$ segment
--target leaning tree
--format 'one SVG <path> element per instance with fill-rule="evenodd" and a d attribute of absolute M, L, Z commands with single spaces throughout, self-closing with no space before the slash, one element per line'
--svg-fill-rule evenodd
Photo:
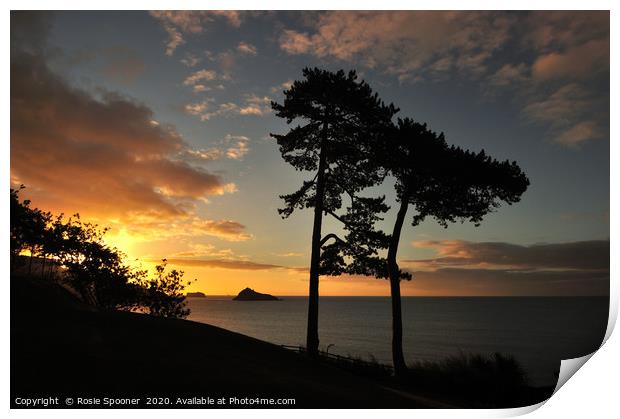
<path fill-rule="evenodd" d="M 373 224 L 378 218 L 376 214 L 386 210 L 382 198 L 365 198 L 358 195 L 363 189 L 381 183 L 384 173 L 378 169 L 373 154 L 373 144 L 384 140 L 387 127 L 392 125 L 392 117 L 398 110 L 392 105 L 385 105 L 364 81 L 358 81 L 355 71 L 347 73 L 306 68 L 302 71 L 304 79 L 296 81 L 284 93 L 284 102 L 271 104 L 277 116 L 285 119 L 288 124 L 297 124 L 285 134 L 270 134 L 277 140 L 283 159 L 298 170 L 312 172 L 313 176 L 304 182 L 297 192 L 281 196 L 286 206 L 278 211 L 283 218 L 289 217 L 296 209 L 313 208 L 314 214 L 311 249 L 307 338 L 308 355 L 317 356 L 319 347 L 318 320 L 319 275 L 338 275 L 348 271 L 348 261 L 353 257 L 356 261 L 353 270 L 362 272 L 366 263 L 376 263 L 376 251 L 378 246 L 386 246 L 386 236 L 374 231 Z M 350 230 L 346 241 L 333 232 L 322 237 L 322 223 L 324 215 L 331 215 Z M 338 214 L 343 206 L 343 195 L 347 200 L 347 214 Z"/>
<path fill-rule="evenodd" d="M 405 276 L 400 270 L 396 260 L 402 227 L 410 205 L 416 210 L 411 225 L 416 226 L 428 217 L 432 217 L 445 228 L 449 223 L 469 221 L 478 226 L 485 215 L 504 203 L 511 204 L 518 202 L 529 185 L 529 181 L 516 162 L 498 161 L 485 154 L 484 150 L 475 153 L 453 146 L 448 146 L 443 134 L 436 134 L 425 125 L 406 118 L 399 119 L 397 125 L 393 127 L 390 141 L 383 144 L 377 155 L 381 155 L 382 164 L 396 180 L 395 187 L 399 206 L 388 248 L 387 261 L 387 275 L 390 281 L 393 324 L 392 354 L 396 375 L 406 374 L 407 368 L 403 357 L 400 281 Z"/>

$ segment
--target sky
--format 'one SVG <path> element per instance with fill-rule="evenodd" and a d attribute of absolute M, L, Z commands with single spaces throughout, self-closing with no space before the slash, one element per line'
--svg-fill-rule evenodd
<path fill-rule="evenodd" d="M 126 11 L 11 13 L 11 185 L 26 184 L 23 196 L 32 200 L 34 206 L 57 213 L 80 213 L 81 217 L 111 228 L 108 241 L 148 268 L 163 257 L 196 281 L 189 290 L 215 295 L 235 295 L 246 286 L 277 295 L 306 295 L 313 213 L 301 210 L 284 220 L 276 212 L 283 202 L 277 196 L 295 191 L 312 174 L 299 172 L 284 162 L 270 133 L 285 133 L 288 125 L 271 112 L 270 101 L 283 101 L 283 91 L 310 65 L 332 70 L 353 69 L 387 102 L 400 107 L 399 117 L 410 117 L 445 135 L 448 143 L 518 162 L 532 183 L 519 202 L 488 215 L 479 227 L 457 223 L 445 229 L 430 219 L 418 226 L 404 225 L 398 256 L 399 266 L 413 273 L 413 281 L 402 282 L 402 295 L 603 295 L 609 293 L 609 204 L 610 172 L 609 137 L 609 12 L 363 12 Z M 321 277 L 320 295 L 389 295 L 389 283 L 372 277 Z M 379 227 L 390 232 L 395 215 L 393 180 L 367 193 L 386 196 L 391 209 Z M 326 219 L 324 233 L 338 228 Z"/>

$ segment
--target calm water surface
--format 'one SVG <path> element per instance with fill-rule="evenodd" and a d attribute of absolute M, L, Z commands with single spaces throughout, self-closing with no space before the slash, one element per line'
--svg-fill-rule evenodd
<path fill-rule="evenodd" d="M 540 297 L 486 297 L 454 298 L 404 297 L 403 302 L 403 328 L 405 357 L 409 360 L 438 360 L 461 351 L 480 353 L 500 352 L 514 355 L 526 369 L 533 385 L 554 385 L 557 380 L 553 373 L 559 369 L 560 360 L 582 356 L 596 350 L 601 344 L 607 324 L 609 299 L 605 297 L 554 298 Z M 391 363 L 391 322 L 390 301 L 389 297 L 321 297 L 319 328 L 321 349 L 331 345 L 330 352 L 345 355 L 360 356 L 367 359 L 374 357 L 380 362 Z M 307 297 L 284 297 L 284 301 L 266 301 L 244 302 L 232 301 L 230 297 L 188 298 L 191 313 L 188 319 L 214 325 L 277 344 L 304 345 L 307 313 Z"/>

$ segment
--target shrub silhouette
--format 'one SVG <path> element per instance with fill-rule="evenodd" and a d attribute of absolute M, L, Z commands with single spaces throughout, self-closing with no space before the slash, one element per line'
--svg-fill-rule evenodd
<path fill-rule="evenodd" d="M 163 259 L 161 264 L 156 266 L 155 271 L 155 276 L 150 278 L 145 276 L 140 277 L 137 282 L 142 292 L 141 305 L 150 314 L 163 317 L 184 318 L 188 316 L 190 311 L 186 306 L 186 297 L 184 293 L 185 286 L 191 284 L 191 280 L 184 284 L 183 278 L 184 272 L 182 271 L 172 270 L 166 273 L 167 260 Z"/>
<path fill-rule="evenodd" d="M 521 405 L 522 400 L 527 399 L 528 383 L 527 375 L 519 362 L 512 356 L 496 353 L 487 355 L 481 354 L 470 354 L 462 352 L 460 354 L 451 356 L 441 361 L 431 362 L 432 361 L 416 362 L 411 364 L 407 375 L 402 377 L 402 383 L 431 392 L 436 392 L 460 398 L 464 402 L 486 407 L 505 407 Z"/>
<path fill-rule="evenodd" d="M 30 265 L 35 258 L 41 262 L 41 278 L 58 280 L 68 285 L 78 292 L 85 302 L 105 309 L 140 310 L 156 316 L 185 318 L 189 313 L 189 309 L 185 308 L 185 296 L 182 291 L 191 283 L 183 281 L 183 272 L 175 270 L 165 273 L 166 260 L 155 268 L 155 276 L 149 278 L 148 271 L 133 268 L 125 263 L 126 256 L 117 249 L 107 245 L 103 240 L 108 228 L 100 228 L 95 224 L 83 222 L 78 213 L 68 219 L 61 214 L 54 218 L 50 214 L 30 207 L 30 200 L 19 201 L 19 193 L 23 186 L 18 189 L 11 189 L 11 246 L 12 272 L 19 273 L 20 267 L 23 275 L 24 262 L 19 255 L 25 251 L 29 252 Z M 29 276 L 33 275 L 31 266 L 25 271 Z"/>

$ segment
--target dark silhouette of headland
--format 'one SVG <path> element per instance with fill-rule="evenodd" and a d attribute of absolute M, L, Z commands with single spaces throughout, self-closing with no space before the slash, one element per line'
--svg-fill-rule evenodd
<path fill-rule="evenodd" d="M 206 298 L 206 295 L 202 292 L 189 292 L 185 295 L 189 298 Z"/>
<path fill-rule="evenodd" d="M 245 288 L 235 297 L 232 299 L 235 301 L 280 301 L 279 298 L 271 295 L 257 292 L 250 288 Z"/>

